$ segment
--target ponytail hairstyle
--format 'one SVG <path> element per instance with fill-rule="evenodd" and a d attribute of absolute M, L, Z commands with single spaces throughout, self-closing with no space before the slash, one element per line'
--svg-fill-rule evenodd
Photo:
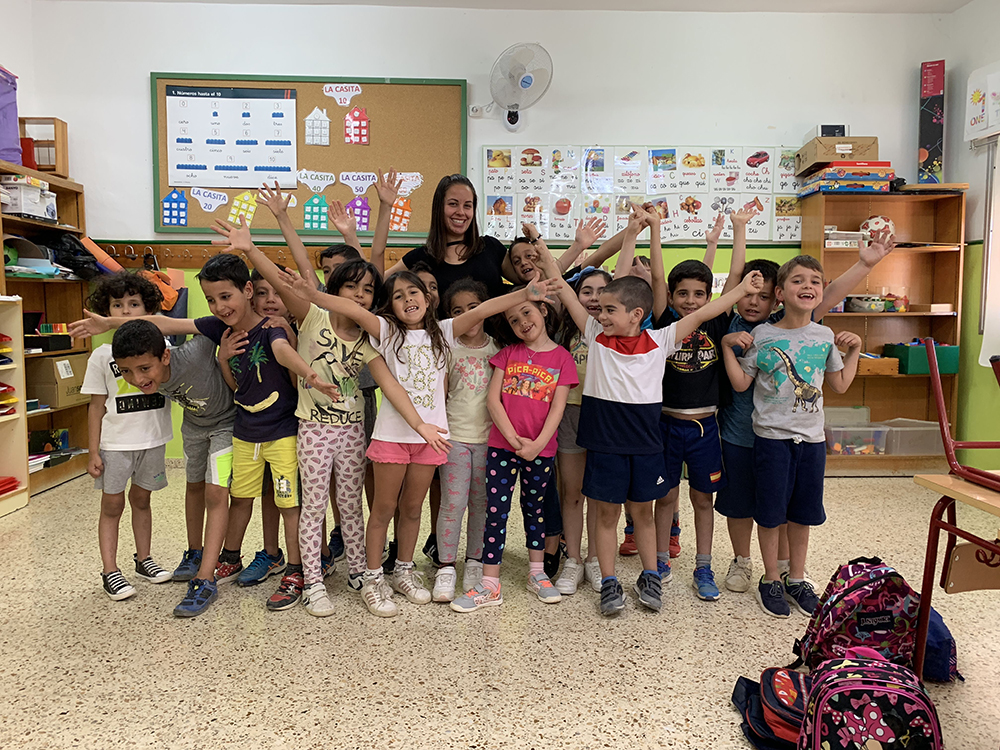
<path fill-rule="evenodd" d="M 325 289 L 327 294 L 339 296 L 339 290 L 347 283 L 353 282 L 360 284 L 369 273 L 371 275 L 374 288 L 374 293 L 372 305 L 372 310 L 380 307 L 384 301 L 385 289 L 381 273 L 375 265 L 363 259 L 355 259 L 340 264 L 331 274 Z"/>
<path fill-rule="evenodd" d="M 449 348 L 436 316 L 436 311 L 431 303 L 430 296 L 426 286 L 418 275 L 407 269 L 390 275 L 384 282 L 384 298 L 381 306 L 376 310 L 376 314 L 386 319 L 391 329 L 390 335 L 395 344 L 394 353 L 397 360 L 401 363 L 400 351 L 405 342 L 407 328 L 395 315 L 392 308 L 392 299 L 397 286 L 403 284 L 411 284 L 417 287 L 425 297 L 427 306 L 422 324 L 423 329 L 430 335 L 435 364 L 439 367 L 446 367 Z"/>
<path fill-rule="evenodd" d="M 462 240 L 466 249 L 462 259 L 464 261 L 481 252 L 484 246 L 478 229 L 477 218 L 478 199 L 474 184 L 463 174 L 453 174 L 440 179 L 432 199 L 431 218 L 426 245 L 428 254 L 439 263 L 444 261 L 448 240 L 448 235 L 445 223 L 444 212 L 445 196 L 449 188 L 455 185 L 464 185 L 472 191 L 473 201 L 473 212 L 470 224 Z"/>

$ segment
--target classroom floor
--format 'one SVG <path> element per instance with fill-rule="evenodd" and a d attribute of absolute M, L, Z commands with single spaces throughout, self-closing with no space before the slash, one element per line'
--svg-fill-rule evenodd
<path fill-rule="evenodd" d="M 176 620 L 169 614 L 183 594 L 183 583 L 155 585 L 130 577 L 139 594 L 125 602 L 113 603 L 101 592 L 96 535 L 99 500 L 88 479 L 79 479 L 34 498 L 29 507 L 0 521 L 0 680 L 0 748 L 219 747 L 231 741 L 248 748 L 748 748 L 729 698 L 736 678 L 792 661 L 791 644 L 807 625 L 804 616 L 782 621 L 764 617 L 751 595 L 728 593 L 715 603 L 697 601 L 689 582 L 693 563 L 691 509 L 682 502 L 683 546 L 659 616 L 639 608 L 631 594 L 625 611 L 612 621 L 598 615 L 597 594 L 585 589 L 557 605 L 543 605 L 525 592 L 526 553 L 512 542 L 504 568 L 504 606 L 462 616 L 437 603 L 422 607 L 401 603 L 402 615 L 386 621 L 369 615 L 341 569 L 327 582 L 339 614 L 326 619 L 311 618 L 303 608 L 273 614 L 263 608 L 278 579 L 244 591 L 228 584 L 209 611 L 194 620 Z M 808 570 L 818 582 L 851 557 L 879 554 L 919 588 L 927 519 L 936 497 L 905 479 L 828 480 L 826 502 L 830 520 L 814 534 Z M 1000 705 L 997 688 L 1000 665 L 1000 592 L 980 592 L 948 597 L 937 592 L 935 602 L 955 636 L 964 684 L 931 686 L 949 750 L 996 747 L 1000 739 Z M 154 496 L 154 557 L 167 568 L 176 563 L 184 546 L 182 470 L 170 469 L 170 488 Z M 985 537 L 996 531 L 996 518 L 963 509 L 961 521 Z M 728 565 L 725 526 L 717 522 L 715 539 L 720 583 Z M 127 575 L 132 552 L 126 511 L 119 559 Z M 243 553 L 251 558 L 261 536 L 255 515 Z M 620 559 L 627 580 L 638 575 L 638 559 Z M 518 519 L 510 538 L 522 538 Z"/>

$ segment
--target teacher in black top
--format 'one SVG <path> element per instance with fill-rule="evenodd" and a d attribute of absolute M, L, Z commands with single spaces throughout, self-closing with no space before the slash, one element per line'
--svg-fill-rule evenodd
<path fill-rule="evenodd" d="M 492 297 L 504 294 L 504 282 L 501 267 L 507 251 L 501 242 L 492 237 L 480 235 L 476 218 L 477 196 L 472 182 L 462 174 L 452 174 L 441 179 L 433 195 L 431 220 L 426 244 L 409 252 L 389 270 L 389 274 L 412 268 L 421 260 L 429 266 L 437 281 L 439 297 L 444 300 L 448 287 L 457 280 L 468 277 L 485 284 Z"/>

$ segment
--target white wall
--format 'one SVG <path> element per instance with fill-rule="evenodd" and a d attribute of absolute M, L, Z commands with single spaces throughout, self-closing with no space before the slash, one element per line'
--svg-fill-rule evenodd
<path fill-rule="evenodd" d="M 0 25 L 3 29 L 3 42 L 0 48 L 0 64 L 8 70 L 18 76 L 18 100 L 19 112 L 22 116 L 36 107 L 39 91 L 35 78 L 36 53 L 33 47 L 34 25 L 32 0 L 4 0 L 0 15 Z"/>
<path fill-rule="evenodd" d="M 469 121 L 470 175 L 476 182 L 480 148 L 490 142 L 730 145 L 798 145 L 807 129 L 821 121 L 848 121 L 854 133 L 879 135 L 881 152 L 908 180 L 915 181 L 919 62 L 947 56 L 949 16 L 909 15 L 737 14 L 490 11 L 343 6 L 205 5 L 34 0 L 36 51 L 37 114 L 58 116 L 70 123 L 72 175 L 88 187 L 88 229 L 95 238 L 150 239 L 153 223 L 149 93 L 149 71 L 305 75 L 468 78 L 471 104 L 489 102 L 488 77 L 493 60 L 506 46 L 519 41 L 541 41 L 554 57 L 554 82 L 542 103 L 526 113 L 528 125 L 514 137 L 496 121 Z"/>

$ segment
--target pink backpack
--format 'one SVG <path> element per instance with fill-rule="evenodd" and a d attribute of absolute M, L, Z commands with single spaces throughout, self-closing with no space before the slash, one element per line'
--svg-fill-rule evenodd
<path fill-rule="evenodd" d="M 811 619 L 803 638 L 796 641 L 793 649 L 801 662 L 811 669 L 827 659 L 844 657 L 850 648 L 867 647 L 879 652 L 887 661 L 909 666 L 914 652 L 919 598 L 899 573 L 878 558 L 858 558 L 840 567 L 831 579 Z"/>
<path fill-rule="evenodd" d="M 941 729 L 934 705 L 914 673 L 908 668 L 884 661 L 878 652 L 866 647 L 849 650 L 847 658 L 826 660 L 812 674 L 813 679 L 796 750 L 867 750 L 871 748 L 898 748 L 902 750 L 944 750 Z"/>

